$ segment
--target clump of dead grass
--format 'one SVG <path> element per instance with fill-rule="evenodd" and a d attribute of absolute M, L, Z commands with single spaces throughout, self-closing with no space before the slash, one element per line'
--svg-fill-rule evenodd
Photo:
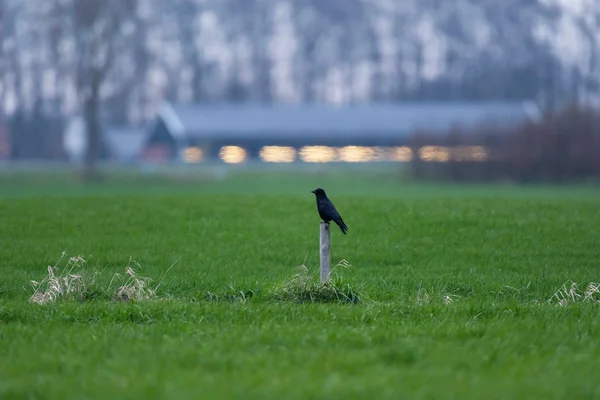
<path fill-rule="evenodd" d="M 54 266 L 47 266 L 48 275 L 41 281 L 32 280 L 30 282 L 34 290 L 33 294 L 30 298 L 30 302 L 41 304 L 45 304 L 54 302 L 59 299 L 72 300 L 84 300 L 91 294 L 91 290 L 94 286 L 95 278 L 94 274 L 88 272 L 86 260 L 82 256 L 72 257 L 68 257 L 65 265 L 62 269 L 59 265 L 67 256 L 64 252 Z"/>
<path fill-rule="evenodd" d="M 140 264 L 130 259 L 125 269 L 125 274 L 114 274 L 107 285 L 102 285 L 99 271 L 88 267 L 87 261 L 83 256 L 69 257 L 65 251 L 54 265 L 47 267 L 48 275 L 40 281 L 31 281 L 34 292 L 30 298 L 30 302 L 43 305 L 59 301 L 67 301 L 72 300 L 83 301 L 101 298 L 122 301 L 143 301 L 157 298 L 156 292 L 160 284 L 151 288 L 152 279 L 138 274 L 136 267 L 141 269 Z"/>
<path fill-rule="evenodd" d="M 338 271 L 339 268 L 349 268 L 350 264 L 346 260 L 342 260 L 331 270 L 329 278 L 325 283 L 321 283 L 318 274 L 310 274 L 308 269 L 304 264 L 297 268 L 300 270 L 289 279 L 275 286 L 272 295 L 272 299 L 280 301 L 290 301 L 296 303 L 361 303 L 364 296 L 347 282 L 346 282 Z"/>
<path fill-rule="evenodd" d="M 154 288 L 150 287 L 152 279 L 148 277 L 140 276 L 131 265 L 133 262 L 138 268 L 142 269 L 138 262 L 131 260 L 125 270 L 125 275 L 116 274 L 113 276 L 113 280 L 120 280 L 120 284 L 117 288 L 114 295 L 114 299 L 120 301 L 140 301 L 149 300 L 157 298 L 156 291 L 158 289 L 158 285 Z M 112 281 L 109 287 L 112 287 Z"/>
<path fill-rule="evenodd" d="M 592 282 L 588 283 L 584 290 L 582 291 L 577 283 L 569 280 L 564 283 L 559 290 L 554 293 L 548 300 L 548 304 L 556 304 L 560 306 L 565 306 L 571 303 L 584 302 L 600 303 L 600 283 Z"/>

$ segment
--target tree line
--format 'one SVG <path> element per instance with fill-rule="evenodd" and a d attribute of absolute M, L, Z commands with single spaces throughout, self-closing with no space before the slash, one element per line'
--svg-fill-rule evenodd
<path fill-rule="evenodd" d="M 102 121 L 114 123 L 140 123 L 151 119 L 162 100 L 181 102 L 225 101 L 232 102 L 351 102 L 413 100 L 535 100 L 544 110 L 553 110 L 565 102 L 589 102 L 597 100 L 600 90 L 599 55 L 600 3 L 592 0 L 579 2 L 577 7 L 553 0 L 400 0 L 171 0 L 0 0 L 0 102 L 5 114 L 24 116 L 41 114 L 50 118 L 82 114 L 86 119 L 89 145 L 86 159 L 91 175 L 99 152 L 99 131 Z"/>

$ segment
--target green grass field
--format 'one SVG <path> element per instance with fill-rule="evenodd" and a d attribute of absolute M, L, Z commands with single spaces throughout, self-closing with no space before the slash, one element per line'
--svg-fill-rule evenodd
<path fill-rule="evenodd" d="M 600 294 L 585 290 L 589 282 L 600 282 L 600 191 L 592 188 L 527 188 L 479 186 L 422 185 L 401 183 L 396 176 L 377 172 L 309 173 L 265 174 L 235 173 L 220 181 L 209 178 L 151 181 L 137 178 L 117 179 L 90 186 L 79 184 L 61 175 L 35 179 L 30 176 L 0 176 L 0 399 L 198 399 L 365 399 L 465 399 L 598 398 L 600 362 Z M 339 286 L 349 285 L 362 302 L 299 302 L 277 296 L 303 264 L 318 277 L 318 218 L 311 189 L 324 186 L 350 228 L 347 237 L 332 226 L 332 262 L 346 260 L 352 266 L 337 269 Z M 91 283 L 84 300 L 60 299 L 45 305 L 33 304 L 31 280 L 41 281 L 64 251 L 70 256 L 84 256 Z M 152 278 L 157 298 L 126 302 L 113 299 L 114 273 L 122 274 L 132 258 L 138 275 Z M 561 305 L 547 301 L 568 281 L 577 282 L 579 295 Z"/>

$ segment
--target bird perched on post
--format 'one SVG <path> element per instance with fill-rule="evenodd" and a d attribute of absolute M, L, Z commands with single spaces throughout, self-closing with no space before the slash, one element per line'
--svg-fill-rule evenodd
<path fill-rule="evenodd" d="M 327 196 L 325 192 L 322 188 L 318 188 L 310 192 L 315 194 L 316 198 L 317 208 L 320 218 L 325 222 L 329 223 L 330 221 L 334 221 L 340 228 L 344 235 L 348 229 L 342 218 L 332 203 Z"/>

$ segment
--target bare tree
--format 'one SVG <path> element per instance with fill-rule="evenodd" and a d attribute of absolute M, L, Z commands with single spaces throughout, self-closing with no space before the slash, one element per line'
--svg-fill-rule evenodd
<path fill-rule="evenodd" d="M 84 160 L 83 178 L 87 180 L 98 179 L 97 164 L 101 149 L 101 126 L 100 109 L 103 91 L 107 89 L 107 80 L 118 59 L 132 48 L 129 40 L 135 32 L 135 27 L 137 0 L 53 0 L 51 12 L 51 28 L 53 32 L 59 32 L 59 39 L 55 43 L 62 47 L 71 47 L 71 54 L 64 54 L 69 60 L 70 67 L 73 72 L 75 87 L 85 120 L 87 145 Z"/>
<path fill-rule="evenodd" d="M 5 97 L 6 95 L 7 77 L 9 69 L 8 60 L 13 58 L 9 58 L 8 44 L 14 34 L 14 27 L 10 24 L 6 25 L 6 16 L 8 11 L 4 0 L 0 0 L 0 106 L 4 105 Z M 14 16 L 8 14 L 12 21 L 14 21 Z"/>
<path fill-rule="evenodd" d="M 191 87 L 191 100 L 195 102 L 200 101 L 206 96 L 205 89 L 205 81 L 206 63 L 201 52 L 198 47 L 199 30 L 199 17 L 202 13 L 203 9 L 203 4 L 195 0 L 178 0 L 170 3 L 169 15 L 176 24 L 177 39 L 179 42 L 182 55 L 182 63 L 191 70 L 191 81 L 189 84 Z M 181 76 L 181 71 L 177 71 L 174 75 Z"/>
<path fill-rule="evenodd" d="M 88 144 L 84 176 L 94 178 L 101 145 L 100 121 L 109 119 L 123 123 L 154 118 L 157 105 L 164 99 L 176 101 L 246 100 L 257 102 L 277 101 L 295 91 L 291 97 L 314 103 L 329 98 L 346 101 L 411 99 L 510 99 L 533 98 L 559 104 L 568 96 L 590 101 L 600 99 L 600 42 L 600 2 L 584 0 L 578 8 L 566 7 L 561 0 L 457 0 L 451 3 L 435 0 L 0 0 L 0 100 L 7 114 L 23 112 L 25 118 L 37 104 L 44 113 L 70 115 L 76 110 L 85 115 Z M 580 44 L 565 52 L 564 32 L 580 31 Z M 277 13 L 278 8 L 292 11 Z"/>
<path fill-rule="evenodd" d="M 600 6 L 596 3 L 592 3 L 588 10 L 583 16 L 579 16 L 576 20 L 578 26 L 586 40 L 586 45 L 588 49 L 588 64 L 580 67 L 584 71 L 578 73 L 584 76 L 584 100 L 589 100 L 590 94 L 594 92 L 597 95 L 600 88 L 600 80 L 598 77 L 598 64 L 600 61 L 599 51 L 600 53 L 600 40 L 597 38 L 600 33 Z"/>

